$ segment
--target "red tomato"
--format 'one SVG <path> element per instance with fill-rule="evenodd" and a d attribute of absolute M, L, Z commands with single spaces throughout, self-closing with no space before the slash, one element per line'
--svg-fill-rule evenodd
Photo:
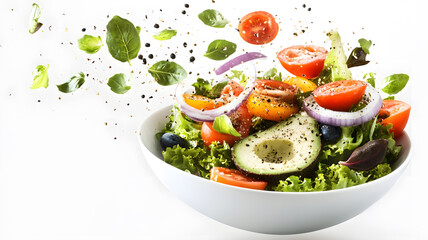
<path fill-rule="evenodd" d="M 320 106 L 331 110 L 338 111 L 349 111 L 351 107 L 357 104 L 362 98 L 365 92 L 366 88 L 366 83 L 362 81 L 354 80 L 344 80 L 328 83 L 317 88 L 313 91 L 313 95 L 315 100 Z"/>
<path fill-rule="evenodd" d="M 241 134 L 241 137 L 237 137 L 227 134 L 220 133 L 213 129 L 213 122 L 203 122 L 201 130 L 201 136 L 205 145 L 208 147 L 211 143 L 215 141 L 221 143 L 224 141 L 230 146 L 232 146 L 240 139 L 248 136 L 250 131 L 252 115 L 248 111 L 247 107 L 243 103 L 235 113 L 230 116 L 233 125 L 237 132 Z"/>
<path fill-rule="evenodd" d="M 235 186 L 240 187 L 260 190 L 264 190 L 267 186 L 267 182 L 263 181 L 259 181 L 252 178 L 246 176 L 238 170 L 230 169 L 219 167 L 212 167 L 211 172 L 210 179 L 217 182 L 221 183 Z"/>
<path fill-rule="evenodd" d="M 381 119 L 381 124 L 386 125 L 392 124 L 392 131 L 395 137 L 399 136 L 403 131 L 408 121 L 410 113 L 411 107 L 406 103 L 401 101 L 395 100 L 383 100 L 383 105 L 379 112 L 379 117 L 377 117 Z"/>
<path fill-rule="evenodd" d="M 221 98 L 226 99 L 228 99 L 233 96 L 239 96 L 242 91 L 244 90 L 244 87 L 235 81 L 231 80 L 230 80 L 228 84 L 225 86 L 221 92 Z"/>
<path fill-rule="evenodd" d="M 240 36 L 242 37 L 242 39 L 251 44 L 260 45 L 265 44 L 270 42 L 278 35 L 279 27 L 273 16 L 269 13 L 262 11 L 257 11 L 248 14 L 243 17 L 239 22 L 238 28 Z"/>
<path fill-rule="evenodd" d="M 325 59 L 326 59 L 328 53 L 327 50 L 322 47 L 315 46 L 311 45 L 298 45 L 296 46 L 292 46 L 284 49 L 278 53 L 277 57 L 284 68 L 291 73 L 296 76 L 303 77 L 307 79 L 313 78 L 318 76 L 321 72 L 323 68 Z"/>

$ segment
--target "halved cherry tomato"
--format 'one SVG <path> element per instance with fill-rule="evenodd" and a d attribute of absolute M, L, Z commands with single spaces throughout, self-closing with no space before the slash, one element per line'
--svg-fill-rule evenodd
<path fill-rule="evenodd" d="M 213 129 L 213 122 L 203 122 L 201 129 L 201 136 L 204 143 L 208 148 L 212 142 L 216 142 L 223 143 L 224 140 L 229 146 L 232 146 L 240 139 L 248 136 L 250 131 L 252 115 L 249 112 L 245 104 L 242 104 L 235 113 L 229 116 L 232 122 L 234 127 L 239 134 L 241 134 L 241 137 L 237 137 L 227 134 L 220 133 Z"/>
<path fill-rule="evenodd" d="M 260 45 L 265 44 L 270 42 L 278 35 L 279 27 L 273 16 L 269 13 L 262 11 L 257 11 L 248 14 L 243 17 L 239 22 L 238 28 L 240 36 L 247 42 L 251 44 Z"/>
<path fill-rule="evenodd" d="M 228 99 L 233 96 L 239 96 L 240 94 L 244 89 L 244 87 L 240 84 L 233 80 L 230 80 L 228 84 L 225 86 L 221 92 L 221 98 L 226 99 Z"/>
<path fill-rule="evenodd" d="M 366 88 L 366 83 L 362 81 L 356 80 L 344 80 L 328 83 L 317 88 L 313 91 L 313 95 L 315 100 L 320 106 L 331 110 L 338 111 L 349 111 L 351 107 L 357 104 L 362 98 L 365 92 Z"/>
<path fill-rule="evenodd" d="M 275 121 L 280 121 L 285 119 L 298 112 L 300 110 L 296 102 L 296 88 L 290 85 L 280 81 L 270 80 L 257 80 L 255 87 L 255 89 L 248 99 L 246 105 L 249 111 L 253 115 L 258 116 L 264 119 Z"/>
<path fill-rule="evenodd" d="M 211 170 L 210 175 L 210 179 L 217 182 L 221 183 L 235 186 L 240 187 L 260 190 L 264 190 L 267 186 L 267 182 L 263 181 L 256 180 L 247 176 L 246 176 L 238 170 L 230 169 L 219 167 L 213 167 Z"/>
<path fill-rule="evenodd" d="M 383 100 L 383 105 L 379 112 L 378 120 L 381 119 L 381 125 L 387 125 L 392 124 L 391 132 L 394 132 L 394 137 L 398 137 L 403 131 L 408 121 L 411 109 L 410 105 L 404 102 L 396 100 Z"/>
<path fill-rule="evenodd" d="M 201 109 L 207 110 L 214 109 L 224 105 L 226 102 L 222 99 L 211 99 L 207 97 L 200 95 L 187 94 L 183 94 L 184 101 L 189 105 L 199 110 L 203 110 Z"/>
<path fill-rule="evenodd" d="M 283 82 L 284 82 L 298 88 L 303 92 L 313 91 L 314 90 L 317 88 L 317 85 L 313 82 L 305 78 L 301 77 L 292 77 L 290 76 L 283 80 Z"/>
<path fill-rule="evenodd" d="M 323 68 L 325 59 L 326 59 L 328 53 L 327 50 L 322 47 L 315 46 L 311 45 L 299 45 L 295 46 L 292 46 L 284 49 L 278 53 L 277 57 L 284 68 L 291 73 L 296 76 L 304 77 L 308 79 L 316 77 L 320 74 Z"/>

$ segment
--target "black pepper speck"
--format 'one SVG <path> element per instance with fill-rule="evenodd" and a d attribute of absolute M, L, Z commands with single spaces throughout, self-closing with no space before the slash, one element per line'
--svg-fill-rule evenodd
<path fill-rule="evenodd" d="M 159 28 L 159 24 L 154 24 L 154 28 Z"/>
<path fill-rule="evenodd" d="M 153 54 L 149 54 L 148 57 L 151 59 L 153 59 L 154 55 L 153 57 Z"/>
<path fill-rule="evenodd" d="M 171 53 L 170 57 L 173 59 L 177 58 L 175 57 L 177 56 L 173 53 Z"/>
<path fill-rule="evenodd" d="M 150 47 L 150 43 L 145 43 L 145 47 Z"/>
<path fill-rule="evenodd" d="M 189 4 L 185 4 L 185 6 L 184 4 L 185 8 L 189 8 Z"/>
<path fill-rule="evenodd" d="M 194 62 L 195 61 L 195 57 L 193 56 L 190 57 L 190 62 Z"/>

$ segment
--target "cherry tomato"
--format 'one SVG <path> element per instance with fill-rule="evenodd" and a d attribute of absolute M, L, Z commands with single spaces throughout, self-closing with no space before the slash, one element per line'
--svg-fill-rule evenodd
<path fill-rule="evenodd" d="M 362 98 L 365 92 L 366 88 L 366 83 L 362 81 L 356 80 L 344 80 L 328 83 L 317 88 L 313 91 L 313 95 L 315 100 L 320 106 L 331 110 L 338 111 L 349 111 L 351 107 L 357 104 Z"/>
<path fill-rule="evenodd" d="M 394 132 L 394 137 L 398 137 L 403 131 L 408 121 L 411 109 L 410 105 L 404 102 L 396 100 L 383 100 L 383 105 L 379 112 L 378 118 L 381 119 L 381 124 L 386 125 L 392 124 L 391 132 Z"/>
<path fill-rule="evenodd" d="M 184 101 L 190 106 L 195 108 L 199 110 L 203 110 L 201 109 L 207 110 L 214 109 L 224 105 L 226 103 L 221 99 L 211 99 L 207 97 L 200 95 L 187 94 L 183 94 Z"/>
<path fill-rule="evenodd" d="M 317 87 L 317 85 L 313 82 L 305 78 L 301 77 L 292 77 L 290 76 L 283 80 L 283 82 L 293 86 L 300 89 L 302 92 L 306 92 L 315 90 Z"/>
<path fill-rule="evenodd" d="M 296 46 L 292 46 L 284 49 L 278 53 L 277 57 L 284 68 L 291 73 L 296 76 L 303 77 L 307 79 L 313 78 L 318 76 L 321 72 L 323 68 L 325 59 L 326 59 L 328 53 L 327 50 L 322 47 L 315 46 L 311 45 L 298 45 Z"/>
<path fill-rule="evenodd" d="M 213 129 L 213 122 L 203 122 L 201 129 L 201 136 L 204 143 L 208 148 L 212 142 L 216 142 L 223 143 L 224 140 L 229 146 L 232 146 L 240 139 L 248 136 L 250 131 L 252 115 L 248 111 L 247 107 L 243 103 L 234 114 L 228 117 L 230 117 L 234 127 L 239 134 L 241 134 L 241 137 L 237 137 L 227 134 L 220 133 Z"/>
<path fill-rule="evenodd" d="M 243 17 L 239 22 L 238 29 L 239 33 L 243 40 L 251 44 L 260 45 L 265 44 L 270 42 L 278 35 L 279 27 L 273 16 L 269 13 L 262 11 L 257 11 L 248 14 Z"/>
<path fill-rule="evenodd" d="M 275 121 L 280 121 L 285 119 L 298 112 L 300 110 L 296 102 L 296 88 L 290 85 L 280 81 L 270 80 L 257 80 L 255 85 L 255 89 L 248 99 L 247 102 L 247 107 L 249 111 L 252 115 L 258 116 L 264 119 Z"/>
<path fill-rule="evenodd" d="M 246 176 L 238 170 L 230 169 L 219 167 L 213 167 L 211 170 L 210 179 L 216 182 L 235 186 L 240 187 L 260 190 L 264 190 L 267 186 L 267 182 L 263 181 L 256 180 L 247 176 Z"/>
<path fill-rule="evenodd" d="M 228 84 L 225 86 L 221 92 L 221 98 L 228 100 L 229 99 L 234 96 L 236 97 L 240 95 L 240 94 L 244 89 L 244 87 L 240 84 L 233 80 L 230 80 Z"/>

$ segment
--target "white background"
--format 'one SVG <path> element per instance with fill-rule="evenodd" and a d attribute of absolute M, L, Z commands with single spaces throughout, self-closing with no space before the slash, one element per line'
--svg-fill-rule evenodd
<path fill-rule="evenodd" d="M 41 7 L 43 27 L 34 35 L 28 34 L 28 22 L 32 1 L 2 1 L 0 6 L 0 239 L 169 239 L 301 239 L 428 239 L 426 230 L 427 200 L 427 158 L 424 153 L 426 132 L 425 114 L 427 45 L 425 4 L 421 1 L 262 1 L 182 1 L 38 1 Z M 155 55 L 154 59 L 147 59 L 150 64 L 167 59 L 172 52 L 177 55 L 175 61 L 193 73 L 188 77 L 195 77 L 196 71 L 209 78 L 209 72 L 222 63 L 206 59 L 202 56 L 210 42 L 215 39 L 226 39 L 239 45 L 236 55 L 248 51 L 263 51 L 271 59 L 262 71 L 274 66 L 286 73 L 275 60 L 275 53 L 287 46 L 308 43 L 329 47 L 325 32 L 334 28 L 340 32 L 347 51 L 358 45 L 357 40 L 362 37 L 373 40 L 369 65 L 353 70 L 356 80 L 369 71 L 376 72 L 378 83 L 386 76 L 393 73 L 407 73 L 411 76 L 408 87 L 396 97 L 412 104 L 411 120 L 406 128 L 413 142 L 414 155 L 407 171 L 387 195 L 362 214 L 342 224 L 317 232 L 288 236 L 263 235 L 232 228 L 205 217 L 179 201 L 158 181 L 148 166 L 138 146 L 136 130 L 143 119 L 154 110 L 171 103 L 174 88 L 157 85 L 147 73 L 147 66 L 138 59 L 131 60 L 131 65 L 113 60 L 105 45 L 97 54 L 89 55 L 78 49 L 76 40 L 85 34 L 100 36 L 105 40 L 105 26 L 113 15 L 119 15 L 142 27 L 141 35 L 142 43 L 141 53 L 145 58 L 151 53 Z M 275 15 L 281 29 L 277 39 L 265 46 L 253 46 L 242 41 L 235 29 L 239 18 L 255 10 L 265 10 Z M 204 26 L 197 17 L 198 13 L 209 8 L 218 9 L 232 23 L 222 30 Z M 133 75 L 131 91 L 123 95 L 112 93 L 106 84 L 109 77 L 120 72 Z M 70 95 L 58 91 L 55 85 L 63 83 L 80 71 L 90 74 L 82 88 Z M 50 87 L 31 91 L 32 71 L 38 64 L 49 65 Z M 178 35 L 169 41 L 159 42 L 151 36 L 168 27 L 178 30 Z M 191 55 L 196 57 L 195 63 L 188 62 Z M 161 26 L 158 30 L 153 27 L 156 22 Z M 152 43 L 149 48 L 144 47 L 145 42 Z M 191 6 L 187 10 L 184 6 L 185 2 Z M 183 42 L 187 42 L 189 47 L 183 48 Z"/>

